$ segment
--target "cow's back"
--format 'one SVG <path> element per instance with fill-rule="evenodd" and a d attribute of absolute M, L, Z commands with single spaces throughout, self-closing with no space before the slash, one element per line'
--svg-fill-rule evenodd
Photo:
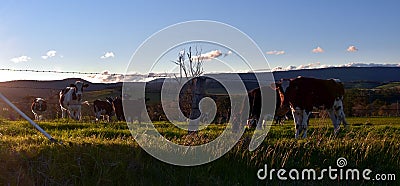
<path fill-rule="evenodd" d="M 290 102 L 294 107 L 298 106 L 303 107 L 310 110 L 314 107 L 324 106 L 327 107 L 332 107 L 334 99 L 344 96 L 344 89 L 343 84 L 332 79 L 328 80 L 318 79 L 312 78 L 301 77 L 291 80 L 291 81 L 286 91 L 285 96 L 286 101 Z"/>

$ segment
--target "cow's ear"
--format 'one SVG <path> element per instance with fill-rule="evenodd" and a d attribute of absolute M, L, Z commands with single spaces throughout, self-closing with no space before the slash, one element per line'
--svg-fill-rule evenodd
<path fill-rule="evenodd" d="M 90 84 L 84 84 L 83 87 L 87 88 L 89 85 Z"/>
<path fill-rule="evenodd" d="M 74 84 L 70 84 L 70 87 L 76 87 L 76 85 Z"/>

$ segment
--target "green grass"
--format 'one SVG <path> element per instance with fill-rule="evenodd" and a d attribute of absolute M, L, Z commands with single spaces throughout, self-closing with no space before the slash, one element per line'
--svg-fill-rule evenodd
<path fill-rule="evenodd" d="M 38 124 L 55 138 L 62 141 L 63 145 L 52 143 L 37 131 L 26 121 L 12 121 L 0 120 L 0 184 L 5 185 L 138 185 L 263 185 L 267 182 L 258 180 L 256 175 L 258 170 L 267 164 L 269 168 L 301 169 L 306 168 L 320 169 L 335 166 L 337 158 L 344 157 L 348 160 L 348 168 L 372 169 L 374 173 L 397 173 L 397 181 L 375 182 L 325 180 L 317 182 L 283 181 L 273 180 L 268 182 L 273 184 L 373 184 L 400 184 L 399 170 L 400 148 L 400 118 L 348 118 L 351 127 L 342 130 L 337 137 L 333 136 L 333 130 L 332 125 L 328 119 L 311 119 L 307 139 L 294 140 L 294 128 L 292 121 L 288 121 L 282 126 L 272 126 L 264 143 L 254 151 L 247 151 L 253 130 L 247 130 L 239 142 L 229 152 L 219 159 L 204 165 L 192 167 L 182 167 L 166 164 L 152 157 L 139 147 L 131 135 L 126 124 L 121 122 L 111 123 L 98 123 L 68 122 L 64 120 L 44 122 Z M 211 125 L 206 129 L 199 132 L 197 136 L 188 136 L 186 132 L 168 123 L 160 122 L 154 124 L 162 135 L 174 142 L 184 144 L 195 144 L 204 143 L 215 138 L 225 129 L 225 125 Z"/>
<path fill-rule="evenodd" d="M 396 88 L 400 88 L 400 82 L 392 82 L 390 83 L 376 87 L 378 89 L 383 89 Z"/>

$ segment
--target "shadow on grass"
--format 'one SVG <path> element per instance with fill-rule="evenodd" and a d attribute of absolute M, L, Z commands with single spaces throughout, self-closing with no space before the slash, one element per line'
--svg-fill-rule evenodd
<path fill-rule="evenodd" d="M 285 168 L 286 170 L 312 168 L 318 170 L 331 166 L 336 168 L 336 161 L 338 157 L 345 157 L 349 163 L 346 167 L 363 169 L 369 168 L 378 173 L 398 173 L 398 158 L 400 154 L 391 141 L 381 144 L 367 144 L 353 141 L 354 145 L 349 142 L 341 142 L 344 138 L 339 138 L 331 140 L 310 138 L 303 140 L 284 139 L 278 140 L 273 143 L 265 143 L 253 152 L 248 152 L 249 137 L 245 137 L 229 152 L 218 160 L 204 165 L 192 167 L 183 167 L 167 164 L 156 159 L 149 155 L 133 142 L 104 143 L 89 141 L 84 142 L 78 141 L 64 141 L 64 145 L 51 144 L 46 142 L 38 148 L 16 152 L 10 151 L 1 151 L 1 161 L 0 183 L 15 185 L 21 184 L 48 185 L 246 185 L 275 184 L 295 184 L 299 185 L 320 184 L 371 184 L 375 182 L 330 180 L 314 181 L 280 181 L 275 175 L 272 180 L 258 180 L 257 175 L 258 169 L 263 168 L 266 163 L 270 169 L 276 169 Z"/>

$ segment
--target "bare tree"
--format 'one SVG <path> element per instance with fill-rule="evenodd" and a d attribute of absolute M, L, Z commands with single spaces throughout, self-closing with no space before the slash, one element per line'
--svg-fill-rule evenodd
<path fill-rule="evenodd" d="M 177 61 L 172 61 L 179 66 L 179 78 L 175 74 L 175 79 L 181 86 L 183 81 L 184 82 L 188 81 L 188 86 L 184 86 L 184 90 L 183 94 L 180 94 L 180 100 L 179 102 L 183 112 L 187 114 L 191 120 L 189 124 L 189 133 L 197 130 L 199 123 L 200 112 L 199 105 L 200 100 L 204 97 L 205 91 L 205 82 L 206 78 L 200 76 L 204 73 L 203 64 L 203 58 L 200 51 L 196 49 L 194 56 L 192 53 L 192 49 L 190 46 L 187 53 L 184 49 L 179 53 Z M 187 60 L 185 59 L 185 55 L 187 56 Z"/>
<path fill-rule="evenodd" d="M 203 64 L 203 58 L 201 54 L 201 50 L 199 51 L 196 46 L 196 49 L 195 54 L 193 57 L 191 47 L 189 47 L 189 52 L 188 50 L 187 54 L 185 50 L 183 50 L 179 53 L 178 58 L 176 61 L 171 61 L 174 63 L 179 66 L 180 73 L 178 78 L 174 73 L 174 76 L 178 83 L 182 84 L 182 79 L 185 78 L 185 80 L 190 80 L 188 79 L 199 77 L 204 73 Z M 185 55 L 187 55 L 187 57 L 188 61 L 186 62 L 185 63 L 186 59 Z"/>

